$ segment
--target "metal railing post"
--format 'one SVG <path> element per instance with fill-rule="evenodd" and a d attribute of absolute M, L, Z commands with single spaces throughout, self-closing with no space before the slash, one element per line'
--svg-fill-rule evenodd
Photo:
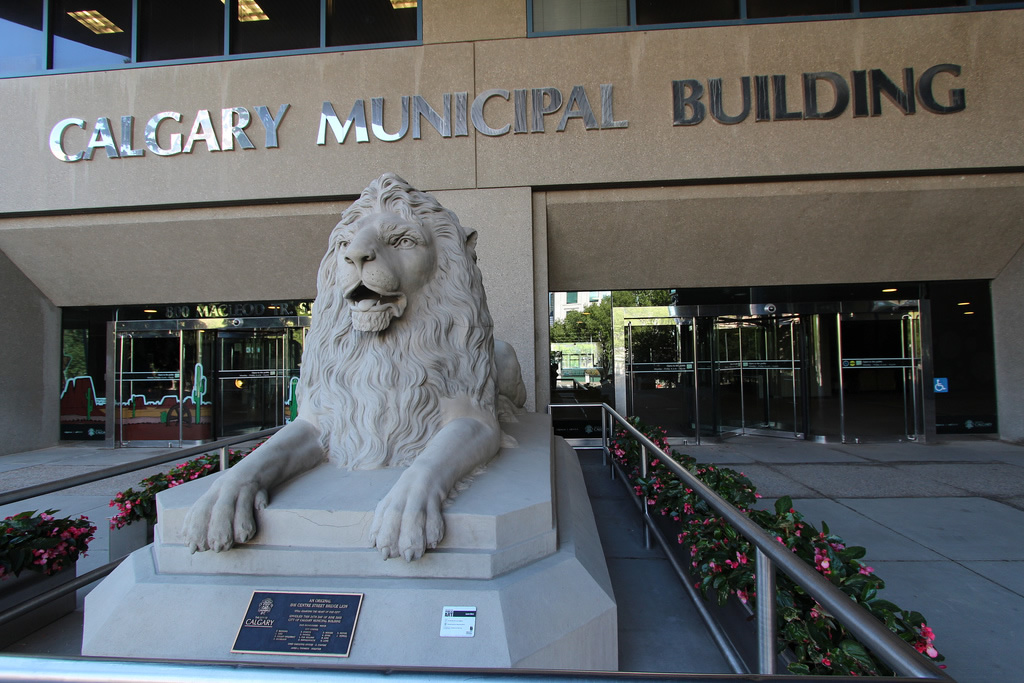
<path fill-rule="evenodd" d="M 602 465 L 604 466 L 608 464 L 608 446 L 609 442 L 608 435 L 608 423 L 607 414 L 602 405 L 601 411 L 602 425 L 601 429 L 602 439 Z"/>
<path fill-rule="evenodd" d="M 230 467 L 229 463 L 228 446 L 223 446 L 219 449 L 220 463 L 220 470 L 225 471 Z"/>
<path fill-rule="evenodd" d="M 776 593 L 775 570 L 770 558 L 758 548 L 756 552 L 757 629 L 758 649 L 758 673 L 771 675 L 776 673 Z"/>
<path fill-rule="evenodd" d="M 648 500 L 645 494 L 641 500 L 643 512 L 644 522 L 644 545 L 645 549 L 652 549 L 650 525 L 652 523 L 650 518 Z M 641 478 L 647 481 L 648 475 L 648 459 L 647 446 L 641 442 Z"/>

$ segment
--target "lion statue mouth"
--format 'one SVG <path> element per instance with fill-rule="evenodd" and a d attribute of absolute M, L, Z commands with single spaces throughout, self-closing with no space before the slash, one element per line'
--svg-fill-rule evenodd
<path fill-rule="evenodd" d="M 407 301 L 406 296 L 400 292 L 380 292 L 363 282 L 359 282 L 345 293 L 345 298 L 349 301 L 353 326 L 357 331 L 368 332 L 380 332 L 388 328 L 393 319 L 401 317 L 404 312 Z"/>

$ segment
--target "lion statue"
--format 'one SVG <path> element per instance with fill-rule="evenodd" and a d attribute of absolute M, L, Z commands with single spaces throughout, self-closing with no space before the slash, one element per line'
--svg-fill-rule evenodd
<path fill-rule="evenodd" d="M 443 504 L 457 485 L 494 456 L 503 442 L 498 415 L 508 418 L 521 409 L 527 395 L 512 347 L 495 340 L 475 253 L 476 231 L 464 228 L 453 213 L 394 174 L 386 174 L 371 183 L 339 219 L 318 272 L 314 315 L 303 352 L 298 417 L 223 475 L 190 509 L 182 529 L 190 551 L 222 551 L 249 540 L 256 532 L 255 512 L 267 506 L 271 490 L 295 475 L 327 462 L 350 469 L 405 467 L 397 482 L 376 507 L 368 540 L 385 558 L 400 557 L 412 562 L 441 541 L 444 534 Z"/>

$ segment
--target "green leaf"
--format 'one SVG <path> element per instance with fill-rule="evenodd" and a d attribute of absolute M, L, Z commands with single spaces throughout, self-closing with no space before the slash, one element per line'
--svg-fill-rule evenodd
<path fill-rule="evenodd" d="M 849 546 L 838 553 L 839 555 L 844 561 L 848 561 L 863 558 L 866 554 L 866 550 L 864 547 L 856 546 Z"/>
<path fill-rule="evenodd" d="M 800 662 L 793 662 L 788 665 L 787 669 L 792 673 L 800 675 L 808 675 L 811 673 L 810 669 L 807 664 Z"/>
<path fill-rule="evenodd" d="M 792 500 L 790 496 L 783 496 L 776 501 L 775 506 L 775 510 L 778 515 L 786 514 L 793 506 Z"/>

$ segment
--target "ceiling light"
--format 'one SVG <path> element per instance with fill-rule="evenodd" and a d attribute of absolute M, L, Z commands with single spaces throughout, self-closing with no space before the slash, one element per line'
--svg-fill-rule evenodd
<path fill-rule="evenodd" d="M 390 0 L 393 9 L 398 9 L 417 8 L 417 0 Z"/>
<path fill-rule="evenodd" d="M 154 314 L 158 312 L 157 310 L 153 309 L 144 309 L 144 311 L 142 312 L 149 314 Z"/>
<path fill-rule="evenodd" d="M 84 10 L 82 11 L 67 12 L 67 14 L 76 20 L 95 34 L 104 34 L 123 33 L 123 30 L 117 26 L 98 11 L 94 10 Z"/>
<path fill-rule="evenodd" d="M 238 12 L 237 17 L 239 22 L 247 22 L 269 20 L 269 18 L 255 0 L 238 0 Z M 226 4 L 226 0 L 222 0 L 222 4 Z"/>
<path fill-rule="evenodd" d="M 956 305 L 961 306 L 963 306 L 970 305 L 970 302 L 960 302 Z"/>
<path fill-rule="evenodd" d="M 897 288 L 887 288 L 882 290 L 883 293 L 893 293 L 898 291 Z"/>
<path fill-rule="evenodd" d="M 972 311 L 965 311 L 964 314 L 967 315 L 972 315 L 975 313 Z"/>

